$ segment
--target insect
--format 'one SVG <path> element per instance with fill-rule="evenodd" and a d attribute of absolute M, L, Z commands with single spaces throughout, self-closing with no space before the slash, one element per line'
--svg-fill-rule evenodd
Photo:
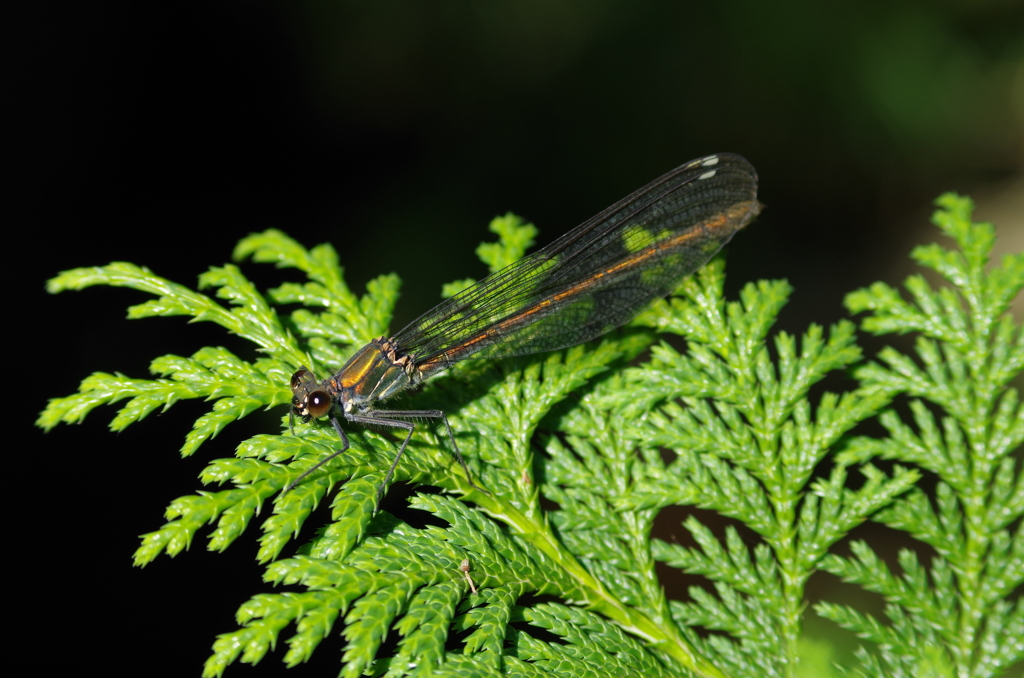
<path fill-rule="evenodd" d="M 684 278 L 702 266 L 759 212 L 756 171 L 739 155 L 724 153 L 700 158 L 680 166 L 619 201 L 541 249 L 521 259 L 446 300 L 392 336 L 377 338 L 356 352 L 340 370 L 322 381 L 304 366 L 292 375 L 292 415 L 304 420 L 329 416 L 343 447 L 311 467 L 285 488 L 286 492 L 349 447 L 348 438 L 338 419 L 339 413 L 347 422 L 405 430 L 405 437 L 377 493 L 378 504 L 412 436 L 415 419 L 442 420 L 451 445 L 471 485 L 472 481 L 444 411 L 379 409 L 378 404 L 467 358 L 501 358 L 551 351 L 584 343 L 629 321 L 654 300 L 672 293 Z"/>

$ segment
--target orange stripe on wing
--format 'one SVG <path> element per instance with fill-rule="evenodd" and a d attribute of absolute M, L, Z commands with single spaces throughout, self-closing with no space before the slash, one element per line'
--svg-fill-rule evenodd
<path fill-rule="evenodd" d="M 675 236 L 659 241 L 628 257 L 616 264 L 592 275 L 562 292 L 540 300 L 516 314 L 492 325 L 431 361 L 418 365 L 417 370 L 428 373 L 438 362 L 458 360 L 460 355 L 480 350 L 479 344 L 502 335 L 515 328 L 529 324 L 533 316 L 555 304 L 568 303 L 588 292 L 596 282 L 608 275 L 643 267 L 646 262 L 659 256 L 663 251 L 678 248 L 688 241 L 736 224 L 731 230 L 730 235 L 741 228 L 756 215 L 760 208 L 759 204 L 744 200 L 714 218 Z"/>

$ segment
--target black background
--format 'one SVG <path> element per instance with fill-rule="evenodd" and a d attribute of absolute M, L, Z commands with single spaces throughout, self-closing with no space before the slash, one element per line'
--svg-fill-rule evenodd
<path fill-rule="evenodd" d="M 107 673 L 197 675 L 216 633 L 234 630 L 233 611 L 262 585 L 252 529 L 223 555 L 209 554 L 202 539 L 176 560 L 163 557 L 141 571 L 130 566 L 138 535 L 158 528 L 167 502 L 197 489 L 196 475 L 210 458 L 230 456 L 238 440 L 258 432 L 276 431 L 281 411 L 243 419 L 182 463 L 176 449 L 204 403 L 183 403 L 116 436 L 105 430 L 113 409 L 101 408 L 79 427 L 62 426 L 45 436 L 28 428 L 47 398 L 69 394 L 93 370 L 145 377 L 152 357 L 219 344 L 251 357 L 251 349 L 213 327 L 172 318 L 125 322 L 124 308 L 147 297 L 127 290 L 98 289 L 48 296 L 43 281 L 63 269 L 125 260 L 190 286 L 208 266 L 228 262 L 234 242 L 250 232 L 279 227 L 306 244 L 333 242 L 357 292 L 375 275 L 395 271 L 405 281 L 395 328 L 436 303 L 442 282 L 485 273 L 473 252 L 492 216 L 511 210 L 538 224 L 541 245 L 658 175 L 692 158 L 719 151 L 741 152 L 759 169 L 765 213 L 729 246 L 729 289 L 760 278 L 787 278 L 797 290 L 780 323 L 791 332 L 841 319 L 843 294 L 878 279 L 899 282 L 909 247 L 935 237 L 926 225 L 933 198 L 946 189 L 972 193 L 1007 241 L 1019 238 L 1024 56 L 1019 2 L 990 2 L 723 3 L 375 2 L 41 3 L 14 23 L 12 163 L 13 278 L 29 302 L 14 326 L 28 356 L 17 361 L 11 389 L 21 433 L 8 451 L 16 536 L 8 547 L 17 583 L 38 593 L 23 631 L 52 645 L 33 660 L 42 668 L 101 667 Z M 336 672 L 341 643 L 335 636 L 296 675 Z M 270 267 L 247 265 L 245 271 L 266 286 L 279 280 Z M 281 649 L 255 670 L 279 673 Z M 251 668 L 232 667 L 230 675 L 255 675 Z"/>

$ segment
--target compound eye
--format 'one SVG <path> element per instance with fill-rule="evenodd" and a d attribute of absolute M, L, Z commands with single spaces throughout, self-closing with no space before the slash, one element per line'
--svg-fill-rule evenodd
<path fill-rule="evenodd" d="M 332 401 L 329 395 L 321 390 L 312 392 L 308 395 L 305 401 L 306 410 L 311 417 L 318 418 L 324 416 L 330 411 L 332 405 Z"/>
<path fill-rule="evenodd" d="M 305 382 L 315 379 L 310 371 L 306 367 L 301 367 L 291 376 L 291 390 L 295 391 Z"/>

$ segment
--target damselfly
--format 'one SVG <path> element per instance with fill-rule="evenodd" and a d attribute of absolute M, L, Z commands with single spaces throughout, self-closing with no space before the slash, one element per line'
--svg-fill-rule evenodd
<path fill-rule="evenodd" d="M 336 374 L 320 382 L 305 366 L 292 375 L 292 413 L 306 421 L 328 415 L 343 447 L 311 467 L 285 488 L 290 489 L 349 447 L 348 437 L 338 421 L 338 412 L 349 422 L 405 430 L 405 437 L 378 491 L 378 503 L 411 438 L 416 418 L 441 419 L 452 447 L 471 485 L 472 481 L 443 410 L 379 410 L 377 404 L 419 384 L 458 361 L 473 358 L 501 358 L 557 350 L 591 340 L 631 320 L 651 302 L 672 292 L 686 276 L 700 268 L 739 230 L 759 213 L 756 170 L 741 156 L 723 153 L 693 160 L 636 191 L 538 251 L 523 258 L 439 304 L 393 336 L 375 339 L 355 353 Z"/>

